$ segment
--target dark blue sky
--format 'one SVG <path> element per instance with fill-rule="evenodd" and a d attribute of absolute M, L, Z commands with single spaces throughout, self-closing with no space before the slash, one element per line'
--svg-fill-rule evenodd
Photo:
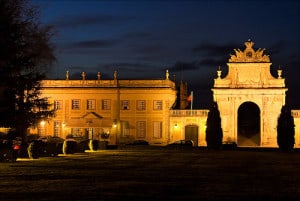
<path fill-rule="evenodd" d="M 55 79 L 64 79 L 66 70 L 70 71 L 71 79 L 80 79 L 80 73 L 83 71 L 87 72 L 87 79 L 96 79 L 96 75 L 99 70 L 103 79 L 112 79 L 114 70 L 119 70 L 119 79 L 135 78 L 139 79 L 148 78 L 160 79 L 164 77 L 165 70 L 169 69 L 171 75 L 176 74 L 177 80 L 183 79 L 189 83 L 189 89 L 194 91 L 196 104 L 200 107 L 206 107 L 212 96 L 211 90 L 218 66 L 220 65 L 225 75 L 227 68 L 226 63 L 235 48 L 244 49 L 244 42 L 250 39 L 255 43 L 254 48 L 266 48 L 265 53 L 269 55 L 272 63 L 272 72 L 281 65 L 288 89 L 287 101 L 294 108 L 300 109 L 299 87 L 300 63 L 300 1 L 251 0 L 239 1 L 233 0 L 171 1 L 165 0 L 157 1 L 131 1 L 63 0 L 35 0 L 34 3 L 41 6 L 41 22 L 54 25 L 57 33 L 53 40 L 57 48 L 57 60 L 48 76 Z"/>

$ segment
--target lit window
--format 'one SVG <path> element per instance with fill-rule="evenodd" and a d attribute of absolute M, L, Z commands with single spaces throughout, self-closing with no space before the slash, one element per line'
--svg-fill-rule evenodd
<path fill-rule="evenodd" d="M 154 122 L 153 125 L 154 126 L 153 129 L 153 137 L 156 138 L 162 138 L 162 122 Z"/>
<path fill-rule="evenodd" d="M 137 138 L 145 138 L 146 136 L 146 121 L 137 121 Z"/>
<path fill-rule="evenodd" d="M 156 110 L 162 110 L 162 100 L 154 100 L 153 105 L 153 109 Z"/>
<path fill-rule="evenodd" d="M 72 110 L 79 110 L 80 108 L 80 100 L 78 99 L 73 99 L 72 102 Z"/>
<path fill-rule="evenodd" d="M 83 136 L 83 135 L 80 128 L 71 128 L 71 131 L 72 135 L 76 137 Z"/>
<path fill-rule="evenodd" d="M 144 100 L 137 100 L 137 110 L 145 110 L 146 108 L 146 101 Z"/>
<path fill-rule="evenodd" d="M 59 136 L 60 132 L 61 123 L 57 121 L 54 121 L 54 136 Z"/>
<path fill-rule="evenodd" d="M 129 128 L 129 122 L 127 121 L 122 121 L 121 124 L 121 136 L 124 137 L 128 137 L 130 133 L 128 132 L 130 131 Z"/>
<path fill-rule="evenodd" d="M 96 106 L 96 100 L 94 99 L 91 99 L 87 100 L 87 109 L 90 110 L 95 110 Z"/>
<path fill-rule="evenodd" d="M 54 109 L 57 110 L 62 110 L 62 105 L 63 101 L 61 100 L 55 100 L 54 103 Z"/>
<path fill-rule="evenodd" d="M 121 103 L 121 109 L 124 110 L 129 110 L 129 101 L 127 100 L 122 100 Z"/>
<path fill-rule="evenodd" d="M 111 106 L 111 101 L 108 99 L 103 99 L 102 102 L 102 110 L 110 110 Z"/>

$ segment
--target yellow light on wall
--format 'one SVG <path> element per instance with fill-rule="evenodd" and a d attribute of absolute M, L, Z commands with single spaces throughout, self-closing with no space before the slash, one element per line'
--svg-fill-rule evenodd
<path fill-rule="evenodd" d="M 46 122 L 43 120 L 40 122 L 40 126 L 44 127 Z"/>
<path fill-rule="evenodd" d="M 176 122 L 174 125 L 175 130 L 177 127 L 178 129 L 178 124 Z"/>

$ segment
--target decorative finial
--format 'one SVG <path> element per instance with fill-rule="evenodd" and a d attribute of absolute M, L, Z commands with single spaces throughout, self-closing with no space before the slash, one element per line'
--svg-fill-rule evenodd
<path fill-rule="evenodd" d="M 101 73 L 99 72 L 97 72 L 97 79 L 100 80 L 101 78 Z"/>
<path fill-rule="evenodd" d="M 83 80 L 87 79 L 86 78 L 86 73 L 84 72 L 81 73 L 82 79 Z"/>
<path fill-rule="evenodd" d="M 283 78 L 281 77 L 282 75 L 282 70 L 280 64 L 279 67 L 277 71 L 278 76 L 278 80 L 279 79 Z"/>
<path fill-rule="evenodd" d="M 66 74 L 66 80 L 69 80 L 69 71 L 67 69 Z"/>
<path fill-rule="evenodd" d="M 166 72 L 166 76 L 165 74 L 166 77 L 166 80 L 169 80 L 169 72 L 167 68 Z"/>
<path fill-rule="evenodd" d="M 220 66 L 218 66 L 217 75 L 219 80 L 220 78 L 221 80 L 221 75 L 222 71 Z"/>

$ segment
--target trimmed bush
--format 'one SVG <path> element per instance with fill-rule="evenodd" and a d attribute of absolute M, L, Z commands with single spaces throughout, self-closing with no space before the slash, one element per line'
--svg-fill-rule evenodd
<path fill-rule="evenodd" d="M 98 140 L 90 140 L 89 143 L 89 149 L 92 151 L 98 150 L 99 146 L 99 144 Z"/>
<path fill-rule="evenodd" d="M 78 143 L 74 140 L 65 140 L 63 144 L 62 150 L 63 152 L 63 154 L 72 154 L 76 152 L 77 144 Z"/>
<path fill-rule="evenodd" d="M 33 142 L 29 143 L 27 150 L 28 156 L 30 158 L 35 159 L 39 158 L 39 142 L 37 141 L 31 141 Z"/>

